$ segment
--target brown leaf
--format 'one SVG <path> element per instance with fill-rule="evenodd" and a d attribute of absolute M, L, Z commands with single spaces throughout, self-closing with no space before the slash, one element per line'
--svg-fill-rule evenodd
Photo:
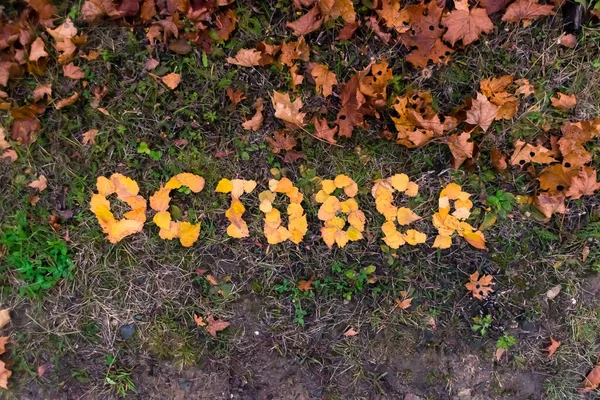
<path fill-rule="evenodd" d="M 595 191 L 600 190 L 600 182 L 597 182 L 597 174 L 596 170 L 589 166 L 581 167 L 577 175 L 571 179 L 569 188 L 565 194 L 568 197 L 572 199 L 578 199 L 584 196 L 593 195 Z"/>
<path fill-rule="evenodd" d="M 4 362 L 0 361 L 0 387 L 1 387 L 8 390 L 8 380 L 12 374 L 11 370 L 6 369 L 6 365 Z"/>
<path fill-rule="evenodd" d="M 202 316 L 199 316 L 194 313 L 194 320 L 198 327 L 199 326 L 205 326 L 207 325 Z"/>
<path fill-rule="evenodd" d="M 470 275 L 470 281 L 465 284 L 466 289 L 472 292 L 472 296 L 478 299 L 482 299 L 488 296 L 490 292 L 495 292 L 490 286 L 494 285 L 493 281 L 493 276 L 489 275 L 483 275 L 479 279 L 479 273 L 480 272 L 476 271 Z"/>
<path fill-rule="evenodd" d="M 515 149 L 511 157 L 510 162 L 511 165 L 518 165 L 523 166 L 528 163 L 531 162 L 542 164 L 549 164 L 558 161 L 553 157 L 554 153 L 550 150 L 540 145 L 538 146 L 532 146 L 532 145 L 519 140 L 515 141 Z"/>
<path fill-rule="evenodd" d="M 516 89 L 516 94 L 522 95 L 526 97 L 532 94 L 534 94 L 535 90 L 534 86 L 526 79 L 520 79 L 514 82 L 518 85 L 517 91 Z"/>
<path fill-rule="evenodd" d="M 296 145 L 296 141 L 294 137 L 280 130 L 275 130 L 273 138 L 266 138 L 267 142 L 271 145 L 273 153 L 278 153 L 284 150 L 292 150 Z"/>
<path fill-rule="evenodd" d="M 283 161 L 287 163 L 293 163 L 300 159 L 306 158 L 303 152 L 301 152 L 293 150 L 287 150 L 283 158 Z"/>
<path fill-rule="evenodd" d="M 95 144 L 95 139 L 99 132 L 98 130 L 94 129 L 90 129 L 83 134 L 82 140 L 82 144 L 86 145 L 89 144 Z"/>
<path fill-rule="evenodd" d="M 534 20 L 542 17 L 555 14 L 552 5 L 542 5 L 538 3 L 538 0 L 517 0 L 508 7 L 502 19 L 502 21 L 514 23 L 522 23 L 523 27 L 529 26 Z"/>
<path fill-rule="evenodd" d="M 594 367 L 588 374 L 585 379 L 583 383 L 583 387 L 579 389 L 579 393 L 588 393 L 593 391 L 600 386 L 600 364 Z"/>
<path fill-rule="evenodd" d="M 443 38 L 454 46 L 458 40 L 462 40 L 463 45 L 465 46 L 477 40 L 482 33 L 490 33 L 494 26 L 485 9 L 476 7 L 470 10 L 469 9 L 467 0 L 455 0 L 455 10 L 442 18 L 441 23 L 448 28 Z M 459 9 L 458 4 L 464 4 L 463 8 Z"/>
<path fill-rule="evenodd" d="M 288 22 L 286 26 L 291 29 L 293 34 L 296 36 L 302 36 L 310 33 L 315 31 L 319 29 L 323 23 L 323 19 L 317 6 L 315 6 L 305 14 L 296 20 L 292 22 Z"/>
<path fill-rule="evenodd" d="M 45 51 L 44 44 L 43 40 L 39 37 L 32 43 L 29 55 L 29 61 L 32 61 L 36 62 L 41 58 L 47 57 L 48 53 Z"/>
<path fill-rule="evenodd" d="M 70 17 L 67 17 L 63 23 L 55 29 L 46 28 L 46 30 L 54 39 L 57 43 L 62 42 L 68 39 L 73 39 L 77 34 L 77 29 L 74 24 Z"/>
<path fill-rule="evenodd" d="M 356 331 L 351 327 L 342 335 L 346 337 L 351 337 L 356 335 L 360 332 L 358 331 Z"/>
<path fill-rule="evenodd" d="M 578 103 L 574 94 L 568 95 L 559 92 L 556 97 L 551 98 L 551 102 L 553 107 L 560 110 L 566 111 L 572 109 Z"/>
<path fill-rule="evenodd" d="M 561 344 L 561 342 L 556 340 L 551 336 L 550 339 L 551 343 L 550 345 L 546 347 L 546 349 L 548 352 L 547 359 L 551 358 L 553 354 L 554 354 Z"/>
<path fill-rule="evenodd" d="M 79 97 L 79 93 L 75 92 L 77 93 L 75 93 L 69 97 L 61 100 L 55 103 L 55 108 L 58 110 L 71 105 L 75 103 L 77 101 Z"/>
<path fill-rule="evenodd" d="M 499 172 L 506 170 L 508 166 L 507 164 L 506 157 L 497 147 L 493 147 L 491 154 L 491 159 L 492 165 L 495 170 Z"/>
<path fill-rule="evenodd" d="M 317 64 L 312 67 L 311 74 L 315 80 L 316 86 L 316 92 L 326 98 L 333 93 L 332 87 L 338 84 L 337 78 L 335 73 L 329 70 L 328 66 L 323 64 Z"/>
<path fill-rule="evenodd" d="M 280 61 L 289 67 L 290 67 L 298 60 L 304 61 L 308 61 L 310 56 L 310 48 L 303 37 L 299 37 L 297 41 L 286 42 L 281 45 L 281 50 Z"/>
<path fill-rule="evenodd" d="M 11 136 L 13 140 L 16 140 L 22 144 L 29 144 L 35 141 L 37 132 L 41 129 L 41 124 L 37 117 L 37 116 L 45 112 L 45 106 L 37 104 L 31 104 L 26 106 L 11 108 L 11 115 L 14 119 L 11 128 Z"/>
<path fill-rule="evenodd" d="M 583 247 L 582 252 L 582 262 L 585 263 L 590 253 L 590 249 L 587 245 Z"/>
<path fill-rule="evenodd" d="M 141 6 L 140 14 L 140 18 L 145 21 L 149 21 L 153 19 L 153 17 L 157 15 L 156 9 L 155 2 L 154 0 L 144 0 L 144 1 Z"/>
<path fill-rule="evenodd" d="M 304 77 L 302 74 L 299 74 L 299 69 L 298 64 L 294 64 L 290 69 L 291 80 L 290 83 L 292 90 L 296 90 L 296 86 L 302 84 Z"/>
<path fill-rule="evenodd" d="M 338 132 L 338 127 L 329 128 L 326 118 L 319 119 L 315 117 L 313 121 L 315 126 L 315 136 L 328 142 L 332 144 L 337 143 L 333 136 Z"/>
<path fill-rule="evenodd" d="M 5 347 L 8 342 L 9 338 L 8 336 L 2 336 L 4 337 L 0 337 L 0 355 L 4 354 L 6 350 Z"/>
<path fill-rule="evenodd" d="M 5 327 L 11 320 L 10 314 L 8 309 L 3 309 L 1 310 L 0 311 L 0 329 Z"/>
<path fill-rule="evenodd" d="M 401 298 L 395 299 L 396 307 L 400 308 L 404 310 L 410 308 L 413 299 L 412 298 L 408 298 L 408 292 L 404 291 L 400 291 Z"/>
<path fill-rule="evenodd" d="M 391 42 L 392 36 L 390 33 L 386 32 L 380 27 L 378 19 L 374 16 L 370 16 L 365 18 L 366 22 L 365 25 L 375 33 L 378 38 L 385 44 L 389 44 Z"/>
<path fill-rule="evenodd" d="M 48 370 L 52 369 L 53 365 L 51 362 L 46 362 L 46 363 L 39 365 L 37 369 L 37 374 L 39 378 L 43 377 Z"/>
<path fill-rule="evenodd" d="M 505 354 L 506 350 L 505 348 L 497 348 L 495 352 L 495 357 L 497 361 L 500 361 L 504 354 Z"/>
<path fill-rule="evenodd" d="M 340 31 L 335 39 L 338 40 L 347 40 L 351 39 L 354 34 L 356 30 L 361 24 L 360 20 L 348 23 L 349 22 L 347 22 Z"/>
<path fill-rule="evenodd" d="M 82 17 L 85 22 L 92 23 L 104 17 L 107 17 L 111 19 L 121 18 L 123 15 L 121 11 L 117 9 L 116 5 L 110 0 L 86 0 L 86 2 L 82 5 L 81 10 Z"/>
<path fill-rule="evenodd" d="M 448 145 L 453 156 L 453 165 L 456 170 L 467 160 L 473 158 L 473 152 L 475 147 L 475 143 L 469 141 L 471 138 L 471 132 L 461 132 L 463 133 L 450 135 L 448 138 Z"/>
<path fill-rule="evenodd" d="M 304 280 L 299 281 L 297 288 L 301 291 L 309 291 L 313 290 L 312 283 L 314 281 L 315 277 L 313 274 L 310 279 L 308 281 Z"/>
<path fill-rule="evenodd" d="M 577 46 L 577 39 L 575 35 L 570 33 L 571 34 L 564 34 L 564 33 L 558 38 L 557 42 L 561 45 L 565 47 L 573 49 Z"/>
<path fill-rule="evenodd" d="M 181 80 L 181 75 L 177 73 L 171 73 L 166 75 L 161 78 L 162 82 L 169 88 L 173 90 L 180 84 Z"/>
<path fill-rule="evenodd" d="M 258 131 L 262 126 L 263 120 L 264 118 L 262 112 L 264 108 L 263 101 L 262 97 L 256 100 L 255 107 L 256 112 L 254 116 L 249 120 L 248 120 L 241 124 L 244 129 L 249 130 Z"/>
<path fill-rule="evenodd" d="M 149 70 L 155 69 L 160 63 L 159 61 L 151 57 L 144 62 L 144 69 Z"/>
<path fill-rule="evenodd" d="M 208 318 L 206 320 L 207 324 L 208 324 L 205 329 L 206 329 L 209 334 L 214 337 L 216 337 L 217 333 L 218 332 L 222 331 L 229 326 L 230 326 L 230 323 L 222 320 L 215 320 L 212 314 L 209 314 Z"/>
<path fill-rule="evenodd" d="M 52 94 L 52 84 L 50 81 L 50 83 L 38 85 L 34 90 L 32 94 L 33 99 L 34 103 L 44 99 L 47 101 L 49 100 Z"/>
<path fill-rule="evenodd" d="M 72 79 L 76 80 L 84 78 L 84 73 L 79 66 L 75 66 L 73 62 L 72 62 L 68 64 L 63 66 L 63 72 L 64 76 Z"/>
<path fill-rule="evenodd" d="M 248 67 L 262 65 L 261 60 L 263 56 L 263 53 L 255 49 L 240 49 L 234 58 L 230 57 L 227 58 L 227 62 L 231 64 Z"/>
<path fill-rule="evenodd" d="M 299 97 L 292 103 L 288 93 L 281 93 L 277 91 L 274 91 L 272 97 L 272 103 L 275 110 L 275 117 L 276 117 L 282 120 L 298 126 L 303 126 L 306 113 L 301 113 L 300 110 L 303 105 L 302 101 Z"/>
<path fill-rule="evenodd" d="M 541 193 L 535 197 L 534 201 L 534 205 L 547 219 L 551 218 L 552 214 L 557 213 L 566 214 L 565 198 L 565 194 L 555 193 L 552 194 L 548 193 Z"/>
<path fill-rule="evenodd" d="M 511 0 L 481 0 L 481 6 L 486 9 L 486 10 L 488 14 L 489 15 L 493 14 L 503 9 L 507 4 L 511 2 Z"/>
<path fill-rule="evenodd" d="M 168 47 L 170 51 L 180 55 L 184 55 L 188 54 L 192 51 L 192 47 L 185 38 L 180 38 L 172 40 L 171 40 Z"/>
<path fill-rule="evenodd" d="M 246 97 L 241 89 L 235 89 L 235 91 L 232 87 L 228 87 L 226 90 L 226 94 L 227 96 L 234 105 L 237 104 L 243 100 L 247 98 Z"/>
<path fill-rule="evenodd" d="M 45 176 L 41 175 L 40 175 L 38 179 L 31 182 L 28 186 L 29 187 L 33 188 L 38 190 L 38 192 L 41 192 L 47 188 L 47 180 Z"/>
<path fill-rule="evenodd" d="M 473 100 L 471 108 L 467 112 L 467 117 L 466 122 L 473 125 L 479 125 L 485 132 L 487 130 L 496 117 L 499 107 L 489 102 L 489 101 L 482 93 L 477 93 L 477 98 Z"/>

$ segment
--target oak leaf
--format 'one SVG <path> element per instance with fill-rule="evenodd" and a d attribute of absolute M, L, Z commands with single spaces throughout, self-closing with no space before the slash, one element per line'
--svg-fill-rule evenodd
<path fill-rule="evenodd" d="M 214 319 L 214 316 L 210 313 L 206 320 L 207 325 L 205 329 L 212 337 L 216 337 L 218 332 L 222 331 L 227 328 L 231 324 L 228 322 L 226 322 L 222 320 Z"/>
<path fill-rule="evenodd" d="M 299 97 L 293 102 L 291 102 L 290 97 L 288 93 L 281 93 L 277 91 L 274 91 L 272 97 L 272 103 L 275 110 L 275 117 L 276 117 L 282 120 L 298 126 L 303 126 L 306 113 L 301 113 L 300 110 L 303 105 L 302 101 Z"/>
<path fill-rule="evenodd" d="M 38 179 L 31 182 L 31 183 L 27 186 L 35 189 L 39 192 L 41 192 L 47 188 L 47 180 L 45 176 L 44 175 L 40 175 Z"/>
<path fill-rule="evenodd" d="M 323 17 L 321 16 L 319 8 L 315 6 L 305 14 L 296 20 L 292 22 L 288 22 L 286 26 L 291 29 L 293 34 L 297 36 L 305 35 L 315 31 L 319 29 L 323 23 Z"/>
<path fill-rule="evenodd" d="M 326 98 L 333 93 L 332 88 L 333 86 L 338 84 L 337 78 L 335 73 L 329 70 L 328 66 L 323 64 L 317 64 L 312 68 L 311 73 L 312 76 L 315 80 L 316 88 L 316 92 Z"/>
<path fill-rule="evenodd" d="M 166 75 L 161 77 L 162 82 L 170 89 L 173 90 L 178 87 L 181 81 L 181 74 L 175 73 L 170 73 Z"/>
<path fill-rule="evenodd" d="M 465 285 L 466 289 L 472 292 L 473 297 L 480 299 L 487 297 L 490 293 L 495 291 L 490 287 L 495 284 L 492 281 L 494 276 L 488 275 L 483 275 L 479 278 L 479 272 L 475 271 L 474 273 L 470 275 L 470 281 Z"/>
<path fill-rule="evenodd" d="M 469 9 L 467 0 L 456 0 L 455 5 L 456 9 L 441 19 L 441 23 L 448 28 L 443 38 L 454 46 L 457 41 L 461 40 L 465 46 L 477 40 L 482 33 L 490 33 L 494 26 L 485 9 L 476 7 L 470 10 Z M 459 4 L 464 4 L 463 8 L 459 9 Z"/>
<path fill-rule="evenodd" d="M 551 343 L 546 348 L 546 349 L 548 352 L 547 359 L 551 358 L 552 356 L 557 350 L 561 344 L 561 342 L 556 340 L 551 336 L 550 339 Z"/>
<path fill-rule="evenodd" d="M 487 130 L 496 117 L 499 107 L 493 104 L 482 94 L 478 92 L 477 94 L 477 98 L 472 101 L 472 106 L 467 112 L 467 117 L 466 122 L 473 125 L 479 125 L 485 132 Z"/>
<path fill-rule="evenodd" d="M 555 14 L 552 5 L 542 5 L 538 3 L 538 0 L 517 0 L 508 7 L 502 19 L 502 21 L 514 23 L 522 23 L 523 27 L 527 27 L 535 20 L 541 17 Z"/>
<path fill-rule="evenodd" d="M 559 92 L 556 97 L 551 98 L 551 102 L 553 107 L 560 110 L 564 111 L 568 111 L 576 106 L 577 102 L 576 98 L 574 94 L 568 95 L 562 94 L 564 93 Z"/>
<path fill-rule="evenodd" d="M 336 144 L 337 143 L 333 136 L 338 132 L 338 127 L 329 128 L 328 124 L 326 119 L 324 118 L 319 119 L 315 117 L 313 121 L 315 126 L 315 136 L 328 142 L 332 144 Z"/>

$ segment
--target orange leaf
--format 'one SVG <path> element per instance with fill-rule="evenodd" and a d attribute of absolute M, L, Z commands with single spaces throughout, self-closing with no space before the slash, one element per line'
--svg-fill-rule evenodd
<path fill-rule="evenodd" d="M 0 387 L 1 387 L 8 390 L 8 380 L 12 374 L 11 370 L 6 369 L 6 365 L 4 362 L 0 361 Z"/>
<path fill-rule="evenodd" d="M 506 170 L 508 166 L 507 164 L 506 157 L 496 146 L 492 150 L 491 155 L 491 159 L 492 165 L 496 171 L 500 172 Z"/>
<path fill-rule="evenodd" d="M 600 365 L 596 365 L 588 374 L 583 382 L 584 386 L 578 390 L 581 393 L 588 393 L 593 391 L 600 386 Z"/>
<path fill-rule="evenodd" d="M 8 335 L 3 337 L 0 337 L 0 355 L 4 354 L 6 350 L 5 347 L 9 339 Z"/>
<path fill-rule="evenodd" d="M 357 335 L 359 332 L 360 331 L 356 331 L 352 328 L 349 328 L 343 335 L 343 336 L 350 337 Z"/>
<path fill-rule="evenodd" d="M 275 110 L 275 117 L 276 117 L 282 120 L 298 126 L 303 126 L 306 113 L 301 113 L 300 110 L 303 106 L 302 100 L 298 98 L 293 102 L 291 102 L 289 94 L 276 91 L 274 91 L 272 97 L 272 103 Z"/>
<path fill-rule="evenodd" d="M 328 142 L 332 144 L 337 143 L 333 136 L 338 132 L 338 127 L 329 128 L 326 118 L 319 119 L 315 117 L 313 121 L 315 126 L 315 136 Z"/>
<path fill-rule="evenodd" d="M 328 66 L 323 64 L 317 64 L 311 69 L 311 74 L 315 80 L 316 86 L 316 92 L 326 98 L 327 97 L 332 94 L 332 86 L 338 84 L 337 78 L 334 72 L 329 71 Z"/>
<path fill-rule="evenodd" d="M 471 134 L 470 132 L 463 132 L 459 134 L 450 135 L 448 138 L 448 145 L 453 156 L 454 160 L 453 165 L 456 170 L 467 160 L 473 158 L 473 154 L 475 146 L 475 142 L 470 142 Z"/>
<path fill-rule="evenodd" d="M 217 286 L 218 284 L 217 280 L 211 275 L 209 274 L 205 276 L 205 277 L 210 284 L 214 286 Z"/>
<path fill-rule="evenodd" d="M 490 293 L 495 291 L 489 286 L 494 285 L 493 281 L 493 276 L 489 275 L 482 275 L 480 279 L 479 275 L 479 271 L 475 271 L 474 273 L 470 275 L 470 281 L 465 284 L 466 289 L 472 292 L 473 297 L 480 299 L 487 297 Z"/>
<path fill-rule="evenodd" d="M 585 195 L 593 195 L 595 191 L 600 189 L 600 182 L 597 182 L 597 172 L 593 168 L 588 166 L 585 166 L 581 168 L 576 176 L 572 178 L 569 188 L 566 193 L 566 196 L 572 199 L 578 199 Z"/>
<path fill-rule="evenodd" d="M 551 358 L 553 354 L 554 354 L 561 344 L 561 342 L 556 340 L 551 336 L 550 339 L 551 343 L 550 345 L 546 347 L 546 349 L 548 352 L 547 359 Z"/>
<path fill-rule="evenodd" d="M 41 175 L 40 175 L 38 179 L 31 182 L 31 183 L 27 186 L 36 189 L 39 193 L 47 188 L 47 180 L 45 176 Z"/>
<path fill-rule="evenodd" d="M 502 21 L 514 23 L 522 23 L 523 27 L 529 26 L 534 20 L 544 16 L 554 15 L 553 6 L 551 5 L 542 5 L 538 3 L 538 0 L 517 0 L 508 7 L 502 19 Z"/>
<path fill-rule="evenodd" d="M 261 58 L 263 57 L 263 53 L 255 49 L 240 49 L 237 53 L 235 57 L 228 57 L 227 62 L 231 64 L 247 67 L 263 65 L 261 63 Z"/>
<path fill-rule="evenodd" d="M 557 42 L 561 45 L 568 48 L 575 48 L 577 45 L 577 39 L 575 35 L 571 33 L 567 34 L 563 33 L 559 38 Z"/>
<path fill-rule="evenodd" d="M 32 43 L 30 50 L 29 57 L 29 61 L 37 61 L 41 58 L 47 57 L 48 53 L 45 51 L 44 44 L 43 40 L 39 37 Z"/>
<path fill-rule="evenodd" d="M 551 98 L 551 102 L 553 107 L 560 110 L 565 111 L 572 109 L 578 103 L 574 94 L 568 95 L 559 92 L 556 97 Z"/>
<path fill-rule="evenodd" d="M 95 139 L 99 132 L 97 129 L 91 129 L 89 130 L 83 134 L 82 143 L 83 144 L 85 145 L 90 144 L 95 144 Z"/>
<path fill-rule="evenodd" d="M 205 326 L 207 325 L 202 316 L 199 316 L 194 313 L 194 320 L 198 327 L 199 326 Z"/>
<path fill-rule="evenodd" d="M 171 73 L 166 75 L 161 78 L 162 82 L 169 88 L 173 90 L 180 84 L 181 80 L 181 75 L 177 73 Z"/>
<path fill-rule="evenodd" d="M 494 26 L 485 9 L 476 7 L 469 11 L 468 2 L 465 0 L 460 1 L 455 1 L 455 5 L 456 9 L 441 19 L 442 24 L 448 28 L 443 38 L 454 46 L 457 41 L 461 40 L 465 46 L 477 40 L 482 33 L 490 33 Z M 465 4 L 464 9 L 459 9 L 456 4 Z"/>
<path fill-rule="evenodd" d="M 233 104 L 237 104 L 244 99 L 246 99 L 246 97 L 241 89 L 235 89 L 235 91 L 232 87 L 228 87 L 226 90 L 226 94 L 227 96 Z"/>
<path fill-rule="evenodd" d="M 309 291 L 313 290 L 312 283 L 314 281 L 315 277 L 313 274 L 310 279 L 308 281 L 304 280 L 299 281 L 297 288 L 302 291 Z"/>
<path fill-rule="evenodd" d="M 395 299 L 396 307 L 400 308 L 404 310 L 410 308 L 413 299 L 405 297 L 407 294 L 405 291 L 401 292 L 401 293 L 403 297 L 402 299 Z"/>
<path fill-rule="evenodd" d="M 74 93 L 74 94 L 67 98 L 62 99 L 55 103 L 55 107 L 58 111 L 59 110 L 65 107 L 72 105 L 77 101 L 79 97 L 79 93 Z"/>
<path fill-rule="evenodd" d="M 255 103 L 255 115 L 251 119 L 246 121 L 242 123 L 242 127 L 247 130 L 258 131 L 262 126 L 264 118 L 262 112 L 264 108 L 263 102 L 263 98 L 258 98 Z"/>

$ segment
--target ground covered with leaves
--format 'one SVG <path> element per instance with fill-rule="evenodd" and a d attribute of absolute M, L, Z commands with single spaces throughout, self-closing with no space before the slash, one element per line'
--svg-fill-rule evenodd
<path fill-rule="evenodd" d="M 0 5 L 0 372 L 2 399 L 375 399 L 597 399 L 600 382 L 600 186 L 596 172 L 600 164 L 600 5 L 530 0 L 414 0 L 86 0 L 82 1 L 10 0 Z"/>

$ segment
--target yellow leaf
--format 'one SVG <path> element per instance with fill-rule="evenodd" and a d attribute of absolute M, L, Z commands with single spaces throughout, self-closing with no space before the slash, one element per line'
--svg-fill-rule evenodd
<path fill-rule="evenodd" d="M 350 226 L 347 231 L 347 239 L 351 241 L 356 241 L 362 239 L 363 237 L 362 233 L 356 228 L 354 226 Z M 344 247 L 342 246 L 341 246 L 339 247 Z"/>
<path fill-rule="evenodd" d="M 159 227 L 163 229 L 169 229 L 171 221 L 171 214 L 167 211 L 159 211 L 153 218 L 153 222 Z"/>
<path fill-rule="evenodd" d="M 233 182 L 228 179 L 224 178 L 219 181 L 219 182 L 216 187 L 215 192 L 222 193 L 228 193 L 232 191 L 233 189 Z"/>
<path fill-rule="evenodd" d="M 410 197 L 414 197 L 418 195 L 418 191 L 419 187 L 415 182 L 409 182 L 406 189 L 405 194 Z"/>
<path fill-rule="evenodd" d="M 198 240 L 201 224 L 192 224 L 188 222 L 179 222 L 179 234 L 180 242 L 183 247 L 190 247 Z"/>
<path fill-rule="evenodd" d="M 364 225 L 366 221 L 366 218 L 363 212 L 359 210 L 355 210 L 348 214 L 348 223 L 359 231 L 362 232 L 364 229 Z"/>
<path fill-rule="evenodd" d="M 110 179 L 114 185 L 117 195 L 120 200 L 124 200 L 129 197 L 138 195 L 139 191 L 139 187 L 137 183 L 132 179 L 126 176 L 117 173 L 112 175 Z"/>
<path fill-rule="evenodd" d="M 455 183 L 450 183 L 442 190 L 440 194 L 440 198 L 442 197 L 446 197 L 450 200 L 454 200 L 458 199 L 460 194 L 461 194 L 462 190 L 461 186 Z"/>
<path fill-rule="evenodd" d="M 340 230 L 335 233 L 335 241 L 339 248 L 344 248 L 347 243 L 349 239 L 348 236 L 347 232 Z"/>
<path fill-rule="evenodd" d="M 127 236 L 140 232 L 143 228 L 144 223 L 139 221 L 124 219 L 117 221 L 110 226 L 108 234 L 108 240 L 112 243 L 116 243 L 118 242 Z"/>
<path fill-rule="evenodd" d="M 330 249 L 332 248 L 334 243 L 335 243 L 335 237 L 336 231 L 337 233 L 339 229 L 335 227 L 322 227 L 321 230 L 321 235 L 325 243 Z"/>
<path fill-rule="evenodd" d="M 330 196 L 324 190 L 320 190 L 315 196 L 315 201 L 319 202 L 317 203 L 322 203 L 326 201 Z"/>
<path fill-rule="evenodd" d="M 485 239 L 483 233 L 479 231 L 474 231 L 476 232 L 464 232 L 462 235 L 468 243 L 474 247 L 479 249 L 486 250 L 485 241 Z"/>
<path fill-rule="evenodd" d="M 171 189 L 177 189 L 183 186 L 188 187 L 192 192 L 197 193 L 203 190 L 205 183 L 205 181 L 203 177 L 190 173 L 180 173 L 175 176 L 168 181 L 165 187 Z"/>
<path fill-rule="evenodd" d="M 446 249 L 451 247 L 452 243 L 452 238 L 449 236 L 438 235 L 435 239 L 433 244 L 432 247 L 435 248 Z"/>
<path fill-rule="evenodd" d="M 354 181 L 349 177 L 345 175 L 341 174 L 341 175 L 336 176 L 334 180 L 334 183 L 337 188 L 343 188 L 350 185 L 354 183 Z"/>
<path fill-rule="evenodd" d="M 321 183 L 322 189 L 324 193 L 328 195 L 334 192 L 336 188 L 336 185 L 333 180 L 323 180 Z"/>
<path fill-rule="evenodd" d="M 108 179 L 106 177 L 100 176 L 97 179 L 96 187 L 97 187 L 98 194 L 104 197 L 108 197 L 111 194 L 115 192 L 115 187 L 113 183 Z"/>
<path fill-rule="evenodd" d="M 414 246 L 418 244 L 422 244 L 426 242 L 426 235 L 420 232 L 413 229 L 409 229 L 404 236 L 405 241 L 409 244 Z"/>
<path fill-rule="evenodd" d="M 397 218 L 398 224 L 403 225 L 407 225 L 411 223 L 420 219 L 422 218 L 420 217 L 411 210 L 410 209 L 405 207 L 400 207 L 402 208 L 398 208 L 397 214 Z"/>
<path fill-rule="evenodd" d="M 406 174 L 402 173 L 403 174 L 397 174 L 393 176 L 390 178 L 390 182 L 393 188 L 398 191 L 403 192 L 407 190 L 409 182 L 409 178 Z"/>

